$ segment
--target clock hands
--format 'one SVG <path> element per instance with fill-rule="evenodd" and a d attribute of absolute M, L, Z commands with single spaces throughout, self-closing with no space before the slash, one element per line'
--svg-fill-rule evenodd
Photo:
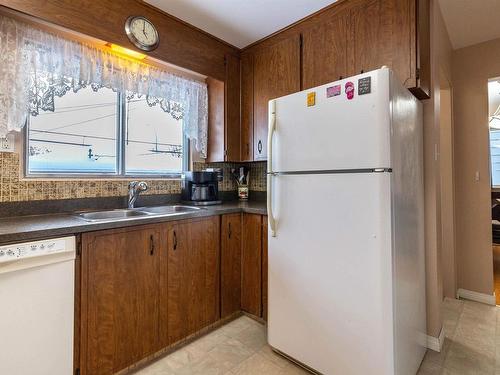
<path fill-rule="evenodd" d="M 146 30 L 146 23 L 143 19 L 143 33 L 146 38 L 149 38 L 147 34 L 145 28 Z"/>

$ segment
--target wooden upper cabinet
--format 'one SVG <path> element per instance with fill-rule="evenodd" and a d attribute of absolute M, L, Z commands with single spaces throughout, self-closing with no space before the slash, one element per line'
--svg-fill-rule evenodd
<path fill-rule="evenodd" d="M 208 92 L 208 149 L 207 162 L 240 161 L 240 59 L 233 55 L 227 55 L 225 59 L 226 74 L 224 82 L 213 78 L 207 78 Z"/>
<path fill-rule="evenodd" d="M 226 71 L 225 94 L 225 161 L 240 161 L 240 78 L 240 59 L 232 55 L 226 55 Z"/>
<path fill-rule="evenodd" d="M 254 107 L 254 82 L 253 55 L 250 53 L 243 53 L 241 56 L 241 161 L 253 161 L 253 139 L 254 133 L 253 129 L 254 121 L 253 111 Z"/>
<path fill-rule="evenodd" d="M 168 244 L 162 250 L 160 297 L 160 331 L 163 344 L 172 344 L 194 333 L 216 321 L 220 318 L 219 287 L 219 257 L 220 235 L 219 216 L 209 217 L 209 218 L 185 220 L 164 224 L 162 232 Z"/>
<path fill-rule="evenodd" d="M 425 14 L 429 0 L 360 0 L 353 2 L 350 19 L 350 38 L 348 44 L 349 64 L 349 76 L 380 68 L 385 65 L 394 71 L 398 79 L 420 99 L 429 97 L 429 86 L 430 70 L 425 60 L 430 58 L 427 52 L 430 44 L 426 40 L 429 30 L 429 13 Z M 417 2 L 421 4 L 416 8 Z"/>
<path fill-rule="evenodd" d="M 319 23 L 303 31 L 303 45 L 302 49 L 303 57 L 302 63 L 303 81 L 303 90 L 321 85 L 347 77 L 350 70 L 348 66 L 349 61 L 348 56 L 349 21 L 350 15 L 349 10 L 342 9 L 328 18 L 327 22 Z"/>
<path fill-rule="evenodd" d="M 241 213 L 222 215 L 221 236 L 221 318 L 225 318 L 241 310 L 241 246 L 242 242 L 241 233 Z"/>
<path fill-rule="evenodd" d="M 225 111 L 224 107 L 225 93 L 225 85 L 223 81 L 217 80 L 210 77 L 206 79 L 208 91 L 208 143 L 207 162 L 217 162 L 224 161 L 225 153 Z"/>
<path fill-rule="evenodd" d="M 412 70 L 412 82 L 406 87 L 410 87 L 410 91 L 419 99 L 426 99 L 430 97 L 431 89 L 430 45 L 430 0 L 417 0 L 416 5 L 416 11 L 412 13 L 416 19 L 412 19 L 415 28 L 413 44 L 416 45 L 415 58 L 415 65 Z"/>
<path fill-rule="evenodd" d="M 82 235 L 81 310 L 81 373 L 85 375 L 106 375 L 114 373 L 142 359 L 158 350 L 159 278 L 159 231 L 157 226 L 151 226 L 86 233 Z"/>
<path fill-rule="evenodd" d="M 253 127 L 254 137 L 254 160 L 265 160 L 267 156 L 268 103 L 270 99 L 277 98 L 295 92 L 300 91 L 300 59 L 300 35 L 294 35 L 289 38 L 280 41 L 268 47 L 262 49 L 255 52 L 253 64 L 254 78 L 253 88 L 254 108 L 254 123 Z"/>

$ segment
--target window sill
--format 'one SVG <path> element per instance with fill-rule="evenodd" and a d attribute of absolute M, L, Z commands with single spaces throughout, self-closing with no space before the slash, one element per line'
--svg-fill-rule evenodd
<path fill-rule="evenodd" d="M 86 176 L 76 175 L 61 176 L 55 175 L 54 176 L 48 175 L 35 175 L 25 176 L 20 178 L 20 182 L 53 181 L 128 181 L 137 180 L 160 181 L 181 181 L 181 174 L 176 174 L 174 175 L 144 175 L 136 176 L 132 175 L 128 176 L 98 175 L 84 175 Z"/>

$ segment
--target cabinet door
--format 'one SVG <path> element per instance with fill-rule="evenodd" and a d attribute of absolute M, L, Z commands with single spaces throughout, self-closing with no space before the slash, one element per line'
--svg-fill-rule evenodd
<path fill-rule="evenodd" d="M 242 274 L 241 297 L 241 309 L 256 316 L 261 316 L 262 299 L 262 232 L 261 215 L 251 214 L 243 214 L 242 235 Z"/>
<path fill-rule="evenodd" d="M 221 242 L 221 317 L 224 318 L 240 310 L 241 308 L 241 214 L 222 215 Z"/>
<path fill-rule="evenodd" d="M 244 53 L 241 57 L 241 161 L 253 161 L 253 142 L 254 131 L 253 133 L 254 119 L 253 113 L 254 107 L 254 82 L 253 55 L 250 53 Z"/>
<path fill-rule="evenodd" d="M 225 94 L 225 161 L 240 161 L 240 59 L 232 55 L 226 55 L 226 71 Z"/>
<path fill-rule="evenodd" d="M 174 343 L 194 333 L 216 321 L 220 317 L 219 300 L 219 245 L 220 237 L 218 216 L 204 219 L 185 220 L 166 224 L 167 246 L 161 251 L 166 252 L 166 262 L 162 262 L 161 290 L 161 310 L 160 319 L 162 340 L 168 341 L 168 345 Z"/>
<path fill-rule="evenodd" d="M 416 9 L 412 14 L 414 15 L 413 21 L 415 25 L 416 51 L 415 50 L 416 64 L 413 70 L 415 79 L 414 86 L 409 89 L 418 99 L 425 99 L 430 98 L 431 86 L 430 88 L 431 80 L 430 45 L 430 22 L 431 18 L 430 9 L 430 0 L 417 0 Z"/>
<path fill-rule="evenodd" d="M 82 235 L 82 287 L 81 292 L 82 320 L 81 333 L 82 342 L 81 372 L 88 375 L 112 374 L 146 357 L 158 349 L 159 278 L 159 230 L 155 227 L 86 233 Z"/>
<path fill-rule="evenodd" d="M 267 321 L 268 301 L 268 220 L 267 216 L 263 216 L 262 219 L 262 315 L 263 319 Z"/>
<path fill-rule="evenodd" d="M 348 9 L 344 9 L 328 18 L 327 22 L 317 24 L 303 32 L 303 59 L 302 63 L 303 79 L 303 89 L 311 88 L 347 77 L 348 73 L 348 62 L 347 45 L 349 34 L 349 20 L 350 14 Z"/>
<path fill-rule="evenodd" d="M 300 37 L 298 34 L 256 52 L 254 56 L 254 160 L 265 160 L 267 155 L 268 104 L 269 100 L 299 91 L 300 91 Z"/>
<path fill-rule="evenodd" d="M 209 77 L 206 81 L 207 82 L 208 96 L 208 141 L 207 162 L 223 162 L 225 159 L 225 115 L 225 86 L 224 82 Z"/>
<path fill-rule="evenodd" d="M 349 65 L 351 69 L 349 75 L 358 74 L 362 71 L 377 69 L 385 65 L 393 69 L 396 75 L 402 83 L 408 83 L 412 76 L 412 59 L 415 47 L 411 42 L 414 27 L 413 23 L 412 10 L 414 13 L 414 0 L 361 0 L 351 9 L 350 55 L 351 61 Z"/>

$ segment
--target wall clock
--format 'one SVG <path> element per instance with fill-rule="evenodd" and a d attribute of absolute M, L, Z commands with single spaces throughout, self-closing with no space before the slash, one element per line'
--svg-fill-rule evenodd
<path fill-rule="evenodd" d="M 125 31 L 128 37 L 133 44 L 138 48 L 144 51 L 151 51 L 155 49 L 159 44 L 159 35 L 157 30 L 153 23 L 144 17 L 140 16 L 132 16 L 127 19 L 125 26 Z"/>

